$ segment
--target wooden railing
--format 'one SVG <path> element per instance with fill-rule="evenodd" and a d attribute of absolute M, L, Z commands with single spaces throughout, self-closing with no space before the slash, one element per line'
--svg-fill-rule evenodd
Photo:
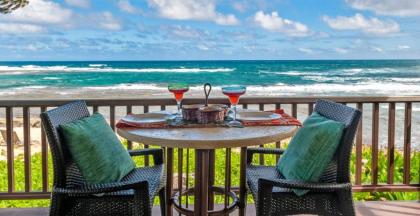
<path fill-rule="evenodd" d="M 420 180 L 410 181 L 410 155 L 412 155 L 412 147 L 420 143 L 412 143 L 412 132 L 420 129 L 420 112 L 413 112 L 413 107 L 420 107 L 420 96 L 409 96 L 405 97 L 322 97 L 363 110 L 363 116 L 355 141 L 354 150 L 356 155 L 355 162 L 354 182 L 353 191 L 358 192 L 368 192 L 387 191 L 391 192 L 402 191 L 420 191 Z M 31 122 L 38 117 L 39 113 L 67 103 L 72 100 L 0 100 L 0 121 L 4 120 L 6 153 L 7 168 L 1 172 L 7 172 L 7 191 L 0 191 L 0 199 L 36 199 L 49 198 L 50 186 L 48 168 L 48 145 L 44 133 L 40 131 L 41 160 L 42 190 L 36 190 L 32 189 L 32 179 L 34 166 L 31 162 L 31 134 L 40 127 L 31 129 Z M 111 127 L 115 130 L 115 124 L 118 119 L 127 113 L 139 113 L 157 110 L 174 109 L 176 105 L 174 99 L 85 99 L 92 112 L 99 111 L 108 117 Z M 312 112 L 317 97 L 243 97 L 240 102 L 244 108 L 250 108 L 262 110 L 270 110 L 281 107 L 293 116 L 302 120 Z M 15 164 L 14 166 L 15 156 L 14 152 L 16 143 L 14 129 L 14 122 L 17 118 L 22 119 L 23 137 L 24 188 L 16 191 Z M 378 181 L 379 136 L 387 135 L 387 179 L 386 183 Z M 396 131 L 398 126 L 402 126 L 403 178 L 403 182 L 394 182 L 396 139 L 401 138 Z M 365 167 L 362 156 L 362 150 L 365 144 L 371 144 L 371 167 Z M 371 172 L 370 184 L 362 181 L 362 172 L 363 168 L 369 168 Z M 202 99 L 185 99 L 184 104 L 204 103 Z M 210 99 L 210 103 L 221 103 L 228 104 L 228 100 L 224 98 Z M 402 104 L 404 108 L 404 112 L 401 118 L 397 118 L 398 109 Z M 364 143 L 363 139 L 369 134 L 371 137 L 370 143 Z M 381 113 L 387 113 L 385 120 L 381 117 Z M 133 144 L 128 141 L 128 149 L 132 148 Z M 264 159 L 261 155 L 259 162 L 264 164 Z M 383 112 L 383 106 L 389 111 Z M 178 162 L 178 166 L 182 167 L 182 162 Z M 280 148 L 280 141 L 275 145 Z M 420 142 L 420 136 L 415 141 Z M 149 163 L 146 157 L 145 165 Z M 416 119 L 413 126 L 412 119 Z M 371 130 L 365 130 L 370 126 Z M 380 128 L 384 129 L 381 134 Z M 225 157 L 229 159 L 230 164 L 230 156 Z M 386 129 L 382 128 L 386 124 Z M 188 172 L 186 177 L 188 180 Z"/>

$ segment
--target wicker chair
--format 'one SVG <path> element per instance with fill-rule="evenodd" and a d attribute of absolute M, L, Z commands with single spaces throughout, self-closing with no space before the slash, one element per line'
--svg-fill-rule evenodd
<path fill-rule="evenodd" d="M 345 128 L 339 146 L 332 160 L 321 177 L 320 183 L 316 183 L 287 180 L 277 170 L 275 166 L 264 166 L 252 165 L 252 159 L 254 154 L 275 154 L 280 155 L 285 151 L 281 149 L 270 149 L 256 148 L 248 149 L 247 160 L 247 181 L 249 189 L 253 195 L 256 207 L 257 215 L 282 215 L 305 214 L 330 215 L 355 215 L 352 197 L 350 178 L 349 179 L 350 172 L 349 168 L 351 151 L 354 138 L 357 128 L 361 113 L 360 111 L 331 101 L 323 100 L 317 100 L 314 111 L 330 119 L 345 123 Z M 310 191 L 307 194 L 300 196 L 295 195 L 291 189 L 305 189 Z"/>
<path fill-rule="evenodd" d="M 120 182 L 97 184 L 89 184 L 85 181 L 78 168 L 72 159 L 66 147 L 58 130 L 59 125 L 86 117 L 90 115 L 86 105 L 84 101 L 77 101 L 40 114 L 45 132 L 48 138 L 53 160 L 54 176 L 50 211 L 50 215 L 86 215 L 90 216 L 97 215 L 151 215 L 151 210 L 155 196 L 159 194 L 162 212 L 165 212 L 165 193 L 164 188 L 165 180 L 163 164 L 163 153 L 161 149 L 151 149 L 133 150 L 129 151 L 130 156 L 153 155 L 154 162 L 154 166 L 135 169 L 124 177 Z"/>

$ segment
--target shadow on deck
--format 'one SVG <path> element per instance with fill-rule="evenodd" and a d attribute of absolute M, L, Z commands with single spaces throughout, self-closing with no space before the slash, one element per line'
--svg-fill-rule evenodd
<path fill-rule="evenodd" d="M 385 202 L 375 201 L 368 202 L 360 202 L 356 203 L 356 214 L 362 216 L 416 216 L 420 215 L 420 201 L 407 202 L 401 201 Z M 48 208 L 5 208 L 0 210 L 0 216 L 31 216 L 35 215 L 40 216 L 48 216 Z M 255 208 L 252 204 L 247 206 L 247 215 L 255 215 Z M 156 205 L 153 209 L 153 216 L 157 216 L 160 215 L 160 210 Z M 237 215 L 236 211 L 231 215 Z"/>

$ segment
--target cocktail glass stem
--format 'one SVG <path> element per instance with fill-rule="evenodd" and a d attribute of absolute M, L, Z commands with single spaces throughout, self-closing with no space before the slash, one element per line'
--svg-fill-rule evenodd
<path fill-rule="evenodd" d="M 238 121 L 236 120 L 237 114 L 237 112 L 236 107 L 237 107 L 235 103 L 234 105 L 232 105 L 233 110 L 234 114 L 234 121 Z"/>
<path fill-rule="evenodd" d="M 182 117 L 181 106 L 181 101 L 177 101 L 177 108 L 178 112 L 177 110 L 177 115 L 178 117 Z"/>

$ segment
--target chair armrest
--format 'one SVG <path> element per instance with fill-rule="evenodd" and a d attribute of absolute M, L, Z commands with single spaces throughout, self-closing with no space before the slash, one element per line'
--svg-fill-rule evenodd
<path fill-rule="evenodd" d="M 352 186 L 351 183 L 320 183 L 306 182 L 293 180 L 277 179 L 274 180 L 264 179 L 263 178 L 258 180 L 259 189 L 260 188 L 264 190 L 268 190 L 271 192 L 273 187 L 279 187 L 291 189 L 298 189 L 309 190 L 315 192 L 331 192 L 343 190 L 351 190 Z"/>
<path fill-rule="evenodd" d="M 147 149 L 129 150 L 128 151 L 130 155 L 130 156 L 134 157 L 135 156 L 152 155 L 154 160 L 154 164 L 156 165 L 160 165 L 163 164 L 163 150 L 159 148 L 149 148 Z"/>
<path fill-rule="evenodd" d="M 135 190 L 141 189 L 148 190 L 148 182 L 144 180 L 136 182 L 134 181 L 107 183 L 89 184 L 81 187 L 75 188 L 66 188 L 54 187 L 53 189 L 53 193 L 65 194 L 70 195 L 87 195 L 105 193 L 114 192 L 124 190 L 134 189 Z"/>
<path fill-rule="evenodd" d="M 273 154 L 280 155 L 284 153 L 284 149 L 272 148 L 248 148 L 247 151 L 247 164 L 251 164 L 252 163 L 253 155 L 257 153 L 260 154 Z"/>

